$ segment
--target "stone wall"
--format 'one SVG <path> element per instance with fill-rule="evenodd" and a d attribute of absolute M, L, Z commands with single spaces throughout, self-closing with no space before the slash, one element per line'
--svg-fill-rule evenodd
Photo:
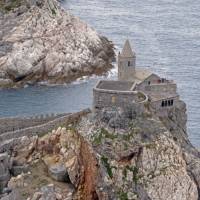
<path fill-rule="evenodd" d="M 167 98 L 165 99 L 152 102 L 151 103 L 152 108 L 156 111 L 157 115 L 161 117 L 167 116 L 170 110 L 173 108 L 178 106 L 180 102 L 179 97 L 180 96 L 175 96 L 171 98 Z M 173 100 L 173 106 L 168 106 L 164 107 L 160 106 L 162 105 L 162 101 L 164 100 Z"/>
<path fill-rule="evenodd" d="M 101 109 L 104 107 L 119 107 L 123 108 L 125 106 L 131 105 L 135 102 L 138 103 L 143 101 L 147 98 L 144 94 L 136 92 L 137 91 L 115 91 L 99 89 L 95 88 L 94 90 L 93 88 L 93 108 L 97 109 Z"/>
<path fill-rule="evenodd" d="M 7 148 L 10 144 L 10 142 L 12 143 L 16 141 L 14 140 L 13 139 L 13 138 L 17 138 L 25 136 L 30 136 L 39 135 L 39 136 L 47 133 L 54 129 L 58 128 L 60 126 L 65 126 L 71 123 L 73 123 L 80 119 L 80 117 L 84 115 L 89 113 L 90 111 L 89 109 L 85 109 L 85 110 L 75 113 L 59 117 L 60 118 L 54 119 L 54 120 L 41 125 L 30 127 L 23 129 L 15 131 L 8 132 L 0 135 L 0 152 Z"/>
<path fill-rule="evenodd" d="M 14 131 L 21 129 L 22 129 L 34 126 L 40 125 L 61 117 L 67 115 L 66 113 L 60 114 L 53 114 L 53 113 L 50 115 L 41 115 L 29 117 L 14 117 L 0 118 L 0 134 L 7 132 Z"/>
<path fill-rule="evenodd" d="M 146 91 L 149 93 L 153 92 L 154 93 L 164 93 L 162 92 L 166 93 L 164 92 L 171 93 L 176 93 L 177 91 L 177 85 L 173 83 L 161 83 L 159 84 L 153 84 L 145 86 L 144 90 L 145 88 L 145 92 Z"/>
<path fill-rule="evenodd" d="M 134 91 L 117 91 L 94 88 L 93 91 L 93 112 L 100 116 L 104 113 L 105 110 L 110 108 L 111 109 L 117 111 L 122 112 L 129 115 L 131 111 L 132 114 L 140 114 L 144 112 L 145 108 L 144 109 L 144 104 L 148 101 L 148 97 L 144 94 L 142 92 Z"/>
<path fill-rule="evenodd" d="M 126 58 L 120 55 L 118 57 L 118 80 L 123 81 L 132 81 L 135 74 L 136 57 Z M 131 64 L 131 66 L 128 66 L 128 62 L 132 63 Z"/>

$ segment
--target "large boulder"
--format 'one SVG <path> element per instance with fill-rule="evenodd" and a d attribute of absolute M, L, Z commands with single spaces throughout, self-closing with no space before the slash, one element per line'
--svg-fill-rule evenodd
<path fill-rule="evenodd" d="M 43 159 L 44 162 L 48 170 L 48 173 L 51 177 L 52 178 L 57 181 L 64 182 L 68 181 L 68 176 L 66 168 L 64 164 L 64 162 L 62 162 L 62 158 L 60 156 L 52 155 L 46 155 Z"/>
<path fill-rule="evenodd" d="M 68 181 L 68 176 L 66 168 L 64 164 L 60 163 L 56 164 L 51 166 L 49 166 L 48 171 L 50 175 L 54 180 L 62 182 Z"/>

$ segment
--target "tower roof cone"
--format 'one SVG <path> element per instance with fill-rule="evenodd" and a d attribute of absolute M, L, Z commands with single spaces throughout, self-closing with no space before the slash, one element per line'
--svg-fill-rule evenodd
<path fill-rule="evenodd" d="M 129 40 L 126 40 L 125 44 L 124 45 L 123 49 L 121 53 L 121 56 L 126 57 L 134 57 L 135 55 L 135 54 L 132 50 Z"/>

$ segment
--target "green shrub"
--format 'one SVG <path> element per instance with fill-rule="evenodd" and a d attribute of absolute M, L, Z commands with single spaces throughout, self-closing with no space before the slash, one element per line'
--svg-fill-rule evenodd
<path fill-rule="evenodd" d="M 139 169 L 135 166 L 134 167 L 126 166 L 126 169 L 132 172 L 133 177 L 133 181 L 136 185 L 138 182 L 139 178 L 138 173 Z"/>
<path fill-rule="evenodd" d="M 103 155 L 101 158 L 102 163 L 106 169 L 108 174 L 110 178 L 113 178 L 112 168 L 109 163 L 108 160 L 108 158 Z"/>
<path fill-rule="evenodd" d="M 0 9 L 6 11 L 4 12 L 8 12 L 14 9 L 15 8 L 16 8 L 22 5 L 23 1 L 24 0 L 14 0 L 10 1 L 6 3 L 0 2 Z"/>
<path fill-rule="evenodd" d="M 56 13 L 55 9 L 51 9 L 52 14 L 55 15 L 56 15 Z"/>
<path fill-rule="evenodd" d="M 128 200 L 128 194 L 122 190 L 121 190 L 117 193 L 118 195 L 119 200 Z"/>
<path fill-rule="evenodd" d="M 113 140 L 118 137 L 112 133 L 109 133 L 106 129 L 102 128 L 98 130 L 97 131 L 97 132 L 93 134 L 92 139 L 93 143 L 96 145 L 98 145 L 102 143 L 103 138 L 107 138 Z"/>

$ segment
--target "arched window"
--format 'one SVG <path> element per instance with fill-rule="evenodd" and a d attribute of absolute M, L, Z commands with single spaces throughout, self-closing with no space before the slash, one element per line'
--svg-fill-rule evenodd
<path fill-rule="evenodd" d="M 168 104 L 167 100 L 165 100 L 164 105 L 166 108 L 167 106 L 167 102 Z"/>
<path fill-rule="evenodd" d="M 168 106 L 171 106 L 171 100 L 168 100 Z"/>
<path fill-rule="evenodd" d="M 162 101 L 161 106 L 164 107 L 164 101 Z"/>
<path fill-rule="evenodd" d="M 131 64 L 131 63 L 132 62 L 128 61 L 128 65 L 130 68 Z"/>
<path fill-rule="evenodd" d="M 173 98 L 171 101 L 171 106 L 173 106 L 174 102 Z"/>

